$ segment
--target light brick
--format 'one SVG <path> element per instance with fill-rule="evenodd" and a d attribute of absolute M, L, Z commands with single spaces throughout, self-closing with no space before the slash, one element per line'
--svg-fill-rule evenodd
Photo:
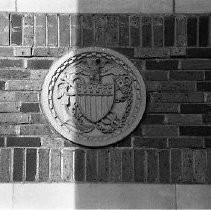
<path fill-rule="evenodd" d="M 61 151 L 58 149 L 52 149 L 50 153 L 51 157 L 50 159 L 51 161 L 50 167 L 51 165 L 50 172 L 50 179 L 52 182 L 56 182 L 61 181 Z"/>
<path fill-rule="evenodd" d="M 63 180 L 66 181 L 73 181 L 73 151 L 71 150 L 64 149 L 63 152 L 62 156 L 63 158 L 63 173 L 62 171 L 63 176 Z"/>
<path fill-rule="evenodd" d="M 40 81 L 32 80 L 33 81 L 27 80 L 10 80 L 6 82 L 5 89 L 8 90 L 41 90 L 42 83 Z"/>
<path fill-rule="evenodd" d="M 0 113 L 0 123 L 15 124 L 22 124 L 29 123 L 29 116 L 28 114 L 16 113 Z"/>
<path fill-rule="evenodd" d="M 0 112 L 3 112 L 1 113 L 6 112 L 20 112 L 20 103 L 16 102 L 6 102 L 8 103 L 4 102 L 1 102 L 0 105 Z"/>

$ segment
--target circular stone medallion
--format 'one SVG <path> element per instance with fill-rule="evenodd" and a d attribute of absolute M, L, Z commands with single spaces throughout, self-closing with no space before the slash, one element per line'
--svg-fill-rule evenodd
<path fill-rule="evenodd" d="M 140 121 L 144 112 L 146 103 L 146 92 L 144 82 L 139 72 L 131 62 L 124 56 L 112 50 L 101 48 L 93 47 L 91 48 L 86 48 L 73 51 L 64 56 L 52 65 L 46 77 L 43 85 L 41 97 L 42 109 L 52 126 L 64 137 L 71 141 L 82 145 L 91 146 L 104 146 L 121 140 L 133 131 Z"/>

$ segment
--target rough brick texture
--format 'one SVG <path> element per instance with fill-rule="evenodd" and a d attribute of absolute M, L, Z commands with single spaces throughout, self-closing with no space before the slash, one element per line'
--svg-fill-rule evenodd
<path fill-rule="evenodd" d="M 0 174 L 0 182 L 126 182 L 159 183 L 211 183 L 211 72 L 210 23 L 210 14 L 188 14 L 171 15 L 167 14 L 148 15 L 138 14 L 64 14 L 2 13 L 0 15 Z M 59 135 L 48 123 L 41 109 L 40 102 L 40 93 L 45 76 L 53 62 L 72 48 L 88 47 L 97 46 L 110 48 L 124 55 L 130 59 L 140 72 L 145 82 L 147 91 L 147 104 L 145 113 L 141 122 L 131 134 L 118 143 L 102 148 L 87 148 L 70 142 Z"/>

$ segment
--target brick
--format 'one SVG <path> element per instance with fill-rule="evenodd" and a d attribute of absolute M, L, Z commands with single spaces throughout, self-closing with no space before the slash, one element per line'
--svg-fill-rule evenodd
<path fill-rule="evenodd" d="M 150 81 L 163 81 L 168 80 L 168 72 L 166 71 L 158 71 L 154 70 L 156 71 L 147 71 L 143 72 L 143 77 L 144 75 L 145 80 Z M 169 82 L 168 83 L 169 85 Z"/>
<path fill-rule="evenodd" d="M 188 137 L 186 138 L 169 138 L 169 147 L 172 148 L 203 148 L 204 146 L 204 142 L 202 138 L 196 137 L 191 137 L 193 138 Z"/>
<path fill-rule="evenodd" d="M 85 155 L 84 151 L 80 150 L 75 150 L 74 155 L 74 177 L 75 181 L 84 181 L 85 179 Z"/>
<path fill-rule="evenodd" d="M 53 15 L 47 15 L 47 33 L 48 31 L 47 38 L 47 45 L 50 46 L 58 46 L 58 24 L 57 17 L 58 19 L 57 15 L 51 14 Z"/>
<path fill-rule="evenodd" d="M 33 56 L 38 57 L 60 57 L 65 54 L 69 52 L 69 48 L 67 47 L 34 47 L 32 52 Z"/>
<path fill-rule="evenodd" d="M 95 25 L 95 45 L 100 46 L 105 46 L 106 38 L 106 16 L 104 15 L 97 15 L 94 17 Z"/>
<path fill-rule="evenodd" d="M 135 149 L 134 152 L 134 181 L 137 182 L 145 182 L 146 174 L 146 163 L 145 152 L 146 151 L 142 150 Z"/>
<path fill-rule="evenodd" d="M 62 156 L 63 158 L 63 180 L 67 182 L 69 181 L 73 181 L 73 151 L 71 150 L 64 149 L 63 152 Z"/>
<path fill-rule="evenodd" d="M 211 150 L 209 150 L 211 149 L 207 150 L 207 167 L 206 180 L 209 185 L 211 182 Z"/>
<path fill-rule="evenodd" d="M 69 15 L 61 15 L 60 13 L 59 20 L 59 46 L 65 47 L 69 47 L 70 45 L 70 19 Z"/>
<path fill-rule="evenodd" d="M 198 82 L 197 85 L 197 90 L 200 91 L 211 91 L 211 82 Z"/>
<path fill-rule="evenodd" d="M 45 78 L 48 72 L 48 70 L 34 70 L 29 73 L 31 73 L 30 78 L 32 80 L 39 80 L 44 81 Z"/>
<path fill-rule="evenodd" d="M 118 32 L 118 27 L 119 23 L 118 20 L 119 20 L 117 15 L 109 15 L 107 16 L 107 20 L 106 37 L 106 46 L 118 46 L 119 41 Z"/>
<path fill-rule="evenodd" d="M 123 150 L 122 151 L 122 176 L 121 180 L 124 182 L 129 182 L 133 181 L 134 174 L 133 173 L 133 150 L 125 149 Z"/>
<path fill-rule="evenodd" d="M 142 119 L 142 124 L 163 124 L 164 122 L 164 115 L 144 115 Z"/>
<path fill-rule="evenodd" d="M 140 17 L 135 15 L 129 17 L 130 25 L 130 46 L 131 46 L 135 47 L 140 46 Z"/>
<path fill-rule="evenodd" d="M 40 112 L 40 110 L 39 103 L 22 103 L 21 106 L 20 111 L 24 113 L 31 112 Z"/>
<path fill-rule="evenodd" d="M 22 45 L 22 15 L 20 14 L 11 14 L 11 27 L 10 31 L 11 35 L 11 44 L 14 45 Z"/>
<path fill-rule="evenodd" d="M 49 179 L 49 149 L 40 149 L 38 150 L 39 158 L 39 181 L 42 182 L 47 182 Z"/>
<path fill-rule="evenodd" d="M 146 63 L 146 69 L 151 70 L 177 70 L 178 68 L 178 60 L 147 60 Z"/>
<path fill-rule="evenodd" d="M 50 171 L 50 179 L 52 182 L 56 182 L 61 181 L 61 151 L 58 149 L 51 149 L 50 156 L 51 156 L 50 161 L 51 161 L 50 166 L 51 166 Z"/>
<path fill-rule="evenodd" d="M 161 88 L 160 90 L 164 92 L 191 92 L 196 91 L 196 83 L 194 82 L 190 82 L 184 81 L 186 82 L 176 81 L 172 81 L 170 82 L 169 81 L 160 83 L 161 84 Z"/>
<path fill-rule="evenodd" d="M 0 147 L 4 147 L 4 137 L 0 137 Z"/>
<path fill-rule="evenodd" d="M 154 18 L 153 19 L 153 31 L 154 43 L 153 43 L 155 47 L 163 47 L 164 37 L 163 30 L 164 32 L 163 27 L 163 18 L 161 17 L 156 17 Z"/>
<path fill-rule="evenodd" d="M 22 124 L 29 123 L 29 116 L 28 114 L 14 113 L 0 113 L 0 123 L 15 124 Z"/>
<path fill-rule="evenodd" d="M 20 92 L 15 91 L 17 92 L 12 92 L 15 93 L 15 101 L 30 102 L 38 102 L 39 98 L 39 94 L 36 92 L 30 92 L 32 91 L 28 92 L 24 91 L 25 92 L 18 91 Z"/>
<path fill-rule="evenodd" d="M 203 16 L 199 17 L 199 46 L 206 46 L 208 45 L 209 31 L 209 17 L 207 16 Z"/>
<path fill-rule="evenodd" d="M 167 147 L 167 139 L 165 138 L 145 138 L 137 136 L 135 136 L 133 142 L 133 147 L 138 148 L 157 148 L 162 149 Z"/>
<path fill-rule="evenodd" d="M 29 61 L 28 59 L 27 67 L 30 69 L 49 69 L 53 62 L 53 60 L 47 60 L 41 59 L 43 60 L 39 59 L 39 60 L 30 59 Z"/>
<path fill-rule="evenodd" d="M 7 142 L 6 146 L 9 147 L 40 147 L 41 145 L 41 141 L 39 137 L 7 137 Z"/>
<path fill-rule="evenodd" d="M 196 125 L 202 124 L 202 119 L 201 115 L 191 114 L 168 114 L 170 115 L 166 115 L 166 121 L 168 124 L 177 125 L 187 125 L 191 124 Z"/>
<path fill-rule="evenodd" d="M 83 21 L 82 23 L 83 39 L 83 46 L 92 46 L 94 43 L 94 27 L 93 22 L 94 24 L 94 19 L 93 15 L 84 15 L 82 16 L 83 20 L 82 18 Z"/>
<path fill-rule="evenodd" d="M 211 148 L 211 138 L 205 138 L 204 142 L 205 140 L 205 148 Z"/>
<path fill-rule="evenodd" d="M 149 47 L 145 48 L 140 47 L 136 47 L 134 53 L 134 57 L 143 58 L 161 58 L 170 57 L 170 49 L 164 48 L 153 48 Z"/>
<path fill-rule="evenodd" d="M 169 183 L 170 181 L 170 157 L 169 150 L 160 150 L 158 154 L 159 154 L 159 182 L 162 183 Z"/>
<path fill-rule="evenodd" d="M 210 113 L 211 109 L 211 106 L 208 104 L 181 104 L 180 108 L 180 112 L 184 114 L 206 114 Z"/>
<path fill-rule="evenodd" d="M 129 58 L 133 58 L 134 56 L 134 48 L 112 48 L 112 50 L 114 50 L 120 53 L 121 54 L 122 54 Z"/>
<path fill-rule="evenodd" d="M 11 171 L 11 151 L 10 149 L 2 148 L 0 151 L 0 182 L 8 182 L 10 181 Z"/>
<path fill-rule="evenodd" d="M 209 71 L 205 71 L 205 80 L 211 80 L 211 72 Z"/>
<path fill-rule="evenodd" d="M 11 92 L 5 91 L 0 91 L 0 102 L 12 102 L 16 100 L 15 98 L 15 94 L 17 93 L 10 91 Z"/>
<path fill-rule="evenodd" d="M 211 58 L 211 48 L 187 48 L 186 51 L 186 57 L 191 58 Z"/>
<path fill-rule="evenodd" d="M 174 46 L 174 40 L 175 36 L 174 38 L 175 30 L 174 32 L 175 28 L 175 18 L 172 16 L 168 16 L 170 17 L 165 17 L 164 20 L 164 45 L 167 47 Z"/>
<path fill-rule="evenodd" d="M 152 25 L 151 19 L 150 17 L 142 17 L 142 47 L 151 47 L 152 43 L 152 30 L 151 23 Z"/>
<path fill-rule="evenodd" d="M 170 57 L 174 58 L 179 57 L 186 57 L 186 48 L 184 47 L 173 47 L 169 49 L 170 51 Z"/>
<path fill-rule="evenodd" d="M 173 93 L 153 93 L 149 96 L 151 96 L 151 102 L 158 103 L 167 102 L 171 103 L 172 102 L 186 102 L 184 103 L 191 102 L 202 102 L 204 101 L 204 97 L 203 93 L 177 93 L 171 94 Z"/>
<path fill-rule="evenodd" d="M 91 182 L 96 182 L 97 180 L 97 152 L 96 150 L 87 150 L 86 155 L 86 181 Z"/>
<path fill-rule="evenodd" d="M 20 110 L 20 103 L 10 102 L 3 102 L 1 103 L 0 104 L 0 112 L 4 113 L 4 112 L 8 113 L 6 112 L 19 112 Z"/>
<path fill-rule="evenodd" d="M 153 113 L 178 113 L 179 108 L 178 104 L 174 103 L 150 103 L 147 108 L 147 111 Z"/>
<path fill-rule="evenodd" d="M 79 15 L 72 15 L 71 18 L 71 46 L 80 46 L 81 44 L 81 20 Z"/>
<path fill-rule="evenodd" d="M 19 182 L 23 181 L 23 177 L 24 163 L 24 149 L 20 148 L 16 148 L 14 149 L 13 164 L 13 181 L 15 182 Z"/>
<path fill-rule="evenodd" d="M 12 57 L 14 54 L 14 47 L 0 46 L 0 56 L 3 57 Z M 1 19 L 1 14 L 0 17 Z M 1 44 L 1 39 L 0 42 Z M 1 34 L 1 30 L 0 33 Z M 1 38 L 1 35 L 0 36 Z"/>
<path fill-rule="evenodd" d="M 0 45 L 3 45 L 8 46 L 9 44 L 9 14 L 7 13 L 1 13 L 0 16 L 0 20 L 1 24 L 0 29 Z"/>
<path fill-rule="evenodd" d="M 114 144 L 111 146 L 118 147 L 131 147 L 131 136 L 130 135 L 124 138 L 120 141 L 115 144 Z"/>
<path fill-rule="evenodd" d="M 23 45 L 26 46 L 33 46 L 34 42 L 34 15 L 32 14 L 24 14 L 23 19 Z"/>
<path fill-rule="evenodd" d="M 205 102 L 210 103 L 211 101 L 211 94 L 209 93 L 205 93 Z"/>
<path fill-rule="evenodd" d="M 10 125 L 2 124 L 0 127 L 0 134 L 3 135 L 19 135 L 19 131 L 18 127 L 17 127 L 14 125 Z"/>
<path fill-rule="evenodd" d="M 150 183 L 156 183 L 158 180 L 158 155 L 156 150 L 147 150 L 147 182 Z"/>
<path fill-rule="evenodd" d="M 0 65 L 2 69 L 9 68 L 13 68 L 11 69 L 18 68 L 23 68 L 24 64 L 23 63 L 23 59 L 15 59 L 3 58 L 5 59 L 0 59 Z"/>
<path fill-rule="evenodd" d="M 175 126 L 158 125 L 146 125 L 142 126 L 143 131 L 143 135 L 146 136 L 177 136 L 178 134 L 178 128 Z"/>
<path fill-rule="evenodd" d="M 144 64 L 143 60 L 137 59 L 130 59 L 132 63 L 136 66 L 136 68 L 140 71 L 144 69 Z"/>
<path fill-rule="evenodd" d="M 30 114 L 30 118 L 29 122 L 32 124 L 45 124 L 47 122 L 44 115 L 40 113 L 32 113 Z"/>
<path fill-rule="evenodd" d="M 211 122 L 211 115 L 209 114 L 205 114 L 207 115 L 203 115 L 202 118 L 203 120 L 203 124 L 210 124 Z"/>
<path fill-rule="evenodd" d="M 186 60 L 182 60 L 181 67 L 182 69 L 189 70 L 210 70 L 211 68 L 211 60 L 207 59 L 184 59 Z"/>
<path fill-rule="evenodd" d="M 26 152 L 26 181 L 35 181 L 36 177 L 36 164 L 37 154 L 37 150 L 35 149 L 27 149 Z"/>
<path fill-rule="evenodd" d="M 171 182 L 174 183 L 180 183 L 182 180 L 182 155 L 181 150 L 175 149 L 171 149 Z"/>
<path fill-rule="evenodd" d="M 180 129 L 180 135 L 187 136 L 211 136 L 211 126 L 181 126 Z"/>
<path fill-rule="evenodd" d="M 31 57 L 32 55 L 32 48 L 30 47 L 17 47 L 13 48 L 13 55 L 17 57 Z"/>
<path fill-rule="evenodd" d="M 197 18 L 195 17 L 188 17 L 187 22 L 187 45 L 190 46 L 196 46 L 197 44 Z"/>
<path fill-rule="evenodd" d="M 136 136 L 142 136 L 142 127 L 140 123 L 133 131 L 133 135 Z"/>
<path fill-rule="evenodd" d="M 204 80 L 204 72 L 200 71 L 171 71 L 169 76 L 170 78 L 170 80 L 183 81 L 197 81 Z"/>
<path fill-rule="evenodd" d="M 120 15 L 119 18 L 119 46 L 129 46 L 129 16 L 127 15 Z"/>
<path fill-rule="evenodd" d="M 0 70 L 0 78 L 3 79 L 25 79 L 30 78 L 30 72 L 25 70 Z"/>
<path fill-rule="evenodd" d="M 37 90 L 41 90 L 42 83 L 41 85 L 40 81 L 33 80 L 29 81 L 31 80 L 8 80 L 5 85 L 5 89 L 8 90 L 27 90 L 27 91 L 31 90 L 35 91 Z"/>
<path fill-rule="evenodd" d="M 100 149 L 102 150 L 98 150 L 98 154 L 97 158 L 98 162 L 98 181 L 101 182 L 107 182 L 109 179 L 109 150 Z"/>
<path fill-rule="evenodd" d="M 5 82 L 4 81 L 0 81 L 0 90 L 5 90 Z"/>
<path fill-rule="evenodd" d="M 64 146 L 64 140 L 61 138 L 54 136 L 53 138 L 53 142 L 52 140 L 52 136 L 50 135 L 46 136 L 48 135 L 44 136 L 41 137 L 42 147 L 49 148 L 57 149 L 59 148 L 63 148 Z M 36 126 L 35 124 L 34 126 Z M 43 126 L 45 126 L 44 124 Z"/>
<path fill-rule="evenodd" d="M 33 124 L 35 125 L 20 125 L 20 134 L 23 135 L 48 135 L 52 134 L 52 131 L 48 125 L 44 125 L 40 124 L 41 125 L 37 124 Z"/>
<path fill-rule="evenodd" d="M 193 150 L 194 164 L 194 182 L 199 183 L 205 183 L 206 175 L 205 177 L 206 171 L 206 154 L 204 150 L 195 150 L 194 152 Z"/>
<path fill-rule="evenodd" d="M 182 149 L 182 179 L 183 183 L 192 183 L 193 181 L 193 151 L 188 149 L 184 149 L 183 151 Z"/>
<path fill-rule="evenodd" d="M 184 16 L 179 16 L 177 17 L 176 18 L 176 46 L 183 47 L 185 47 L 187 44 L 187 35 L 186 37 L 187 29 L 187 18 Z"/>
<path fill-rule="evenodd" d="M 35 46 L 45 46 L 46 42 L 46 15 L 44 14 L 35 14 Z"/>
<path fill-rule="evenodd" d="M 120 150 L 114 149 L 116 150 L 110 150 L 110 159 L 109 163 L 110 167 L 110 173 L 109 171 L 110 177 L 110 181 L 113 182 L 120 182 L 121 180 L 122 175 L 121 168 L 121 150 Z"/>

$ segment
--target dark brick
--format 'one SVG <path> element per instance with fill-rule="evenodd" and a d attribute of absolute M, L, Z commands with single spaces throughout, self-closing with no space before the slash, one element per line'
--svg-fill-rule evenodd
<path fill-rule="evenodd" d="M 26 156 L 26 181 L 35 181 L 36 175 L 36 164 L 37 150 L 35 149 L 27 149 Z"/>
<path fill-rule="evenodd" d="M 80 150 L 75 150 L 74 155 L 75 156 L 74 159 L 74 169 L 75 169 L 74 173 L 75 181 L 84 181 L 85 175 L 85 155 L 84 151 Z"/>
<path fill-rule="evenodd" d="M 146 173 L 146 169 L 145 164 L 146 166 L 145 151 L 143 150 L 139 150 L 135 149 L 134 152 L 134 181 L 137 182 L 145 182 Z"/>
<path fill-rule="evenodd" d="M 94 19 L 93 15 L 85 15 L 81 16 L 83 17 L 82 27 L 83 33 L 82 32 L 83 36 L 83 46 L 92 46 L 94 43 L 94 27 L 93 22 L 94 24 Z"/>
<path fill-rule="evenodd" d="M 136 136 L 142 136 L 142 128 L 140 123 L 133 131 L 133 135 Z"/>
<path fill-rule="evenodd" d="M 211 149 L 207 150 L 207 167 L 206 176 L 206 180 L 208 184 L 211 184 Z"/>
<path fill-rule="evenodd" d="M 154 18 L 153 19 L 153 31 L 154 43 L 153 43 L 155 47 L 162 47 L 163 45 L 163 39 L 164 41 L 163 35 L 164 37 L 163 32 L 163 18 L 161 17 L 156 17 Z"/>
<path fill-rule="evenodd" d="M 71 46 L 80 46 L 81 44 L 81 19 L 80 15 L 72 15 L 71 18 Z"/>
<path fill-rule="evenodd" d="M 170 157 L 169 150 L 160 150 L 158 154 L 159 154 L 159 182 L 162 183 L 169 183 L 170 179 Z"/>
<path fill-rule="evenodd" d="M 211 148 L 211 138 L 205 138 L 205 148 Z"/>
<path fill-rule="evenodd" d="M 5 82 L 4 81 L 0 81 L 0 90 L 5 90 Z"/>
<path fill-rule="evenodd" d="M 183 183 L 192 183 L 193 179 L 193 151 L 188 149 L 184 149 L 183 151 L 182 149 L 182 179 Z"/>
<path fill-rule="evenodd" d="M 110 181 L 113 182 L 120 182 L 121 180 L 122 175 L 121 170 L 121 150 L 113 149 L 115 150 L 110 150 L 110 159 L 109 163 L 110 167 L 110 173 L 109 171 L 110 177 Z"/>
<path fill-rule="evenodd" d="M 49 179 L 49 149 L 39 149 L 38 153 L 39 155 L 39 181 L 42 182 L 47 182 Z"/>
<path fill-rule="evenodd" d="M 47 29 L 48 33 L 47 37 L 48 37 L 47 41 L 48 41 L 47 45 L 50 46 L 58 46 L 58 26 L 57 15 L 47 15 Z"/>
<path fill-rule="evenodd" d="M 130 58 L 133 58 L 134 56 L 134 48 L 110 48 Z"/>
<path fill-rule="evenodd" d="M 199 17 L 199 46 L 206 46 L 208 45 L 209 31 L 209 17 L 207 16 L 203 16 Z"/>
<path fill-rule="evenodd" d="M 187 31 L 187 18 L 184 16 L 179 16 L 177 17 L 176 18 L 176 46 L 181 47 L 185 47 L 187 44 L 187 39 L 186 35 Z"/>
<path fill-rule="evenodd" d="M 129 46 L 129 16 L 127 15 L 120 15 L 119 18 L 119 46 Z"/>
<path fill-rule="evenodd" d="M 60 15 L 59 18 L 59 46 L 64 47 L 69 47 L 70 45 L 70 19 L 69 15 Z"/>
<path fill-rule="evenodd" d="M 53 62 L 53 60 L 28 60 L 28 68 L 31 69 L 49 69 Z"/>
<path fill-rule="evenodd" d="M 182 60 L 182 63 L 181 68 L 187 70 L 210 70 L 211 68 L 211 60 L 209 59 L 184 59 L 186 60 Z"/>
<path fill-rule="evenodd" d="M 95 44 L 98 46 L 105 46 L 106 42 L 106 16 L 104 15 L 96 15 L 95 18 Z"/>
<path fill-rule="evenodd" d="M 1 21 L 0 30 L 0 45 L 4 45 L 8 46 L 9 44 L 9 14 L 7 13 L 1 13 L 0 16 L 0 23 Z"/>
<path fill-rule="evenodd" d="M 24 18 L 23 31 L 23 45 L 26 46 L 33 46 L 34 42 L 34 15 L 32 14 L 24 14 Z"/>
<path fill-rule="evenodd" d="M 205 74 L 205 80 L 211 80 L 211 71 L 206 71 Z"/>
<path fill-rule="evenodd" d="M 187 48 L 186 51 L 186 56 L 189 58 L 211 58 L 211 48 Z"/>
<path fill-rule="evenodd" d="M 3 79 L 17 79 L 15 80 L 21 79 L 25 79 L 30 78 L 30 73 L 29 71 L 15 70 L 0 70 L 0 78 Z"/>
<path fill-rule="evenodd" d="M 106 45 L 109 46 L 118 46 L 119 39 L 118 34 L 118 27 L 119 23 L 118 20 L 118 16 L 113 15 L 109 15 L 108 17 L 107 15 L 107 22 L 106 39 Z"/>
<path fill-rule="evenodd" d="M 20 111 L 24 113 L 31 112 L 40 112 L 40 110 L 39 103 L 23 103 L 22 102 Z"/>
<path fill-rule="evenodd" d="M 104 150 L 100 149 L 102 150 L 98 150 L 98 159 L 97 157 L 98 163 L 98 181 L 101 182 L 107 182 L 109 179 L 109 152 L 108 150 Z"/>
<path fill-rule="evenodd" d="M 46 119 L 44 115 L 40 113 L 31 113 L 30 118 L 30 123 L 33 124 L 45 124 L 46 123 Z"/>
<path fill-rule="evenodd" d="M 151 70 L 177 70 L 178 68 L 178 60 L 147 60 L 146 63 L 146 69 Z"/>
<path fill-rule="evenodd" d="M 130 46 L 136 47 L 140 46 L 140 17 L 138 16 L 132 15 L 134 16 L 130 16 Z"/>
<path fill-rule="evenodd" d="M 164 92 L 180 92 L 178 93 L 185 92 L 192 92 L 196 91 L 196 83 L 194 82 L 190 82 L 184 81 L 186 82 L 176 81 L 170 81 L 172 82 L 166 81 L 168 82 L 162 82 L 161 84 L 161 88 L 160 90 Z"/>
<path fill-rule="evenodd" d="M 90 182 L 94 182 L 97 181 L 97 151 L 95 150 L 87 150 L 86 155 L 86 181 Z"/>
<path fill-rule="evenodd" d="M 207 115 L 203 115 L 203 123 L 206 124 L 211 124 L 211 115 L 209 114 L 205 114 Z"/>
<path fill-rule="evenodd" d="M 145 80 L 150 81 L 163 81 L 168 80 L 168 72 L 166 71 L 146 71 L 142 73 L 144 74 L 143 75 L 145 79 Z M 169 82 L 168 83 L 169 85 Z"/>
<path fill-rule="evenodd" d="M 135 136 L 134 138 L 133 145 L 134 147 L 143 148 L 160 148 L 158 149 L 166 148 L 167 144 L 167 139 L 165 138 L 146 138 Z"/>
<path fill-rule="evenodd" d="M 211 82 L 198 82 L 197 85 L 197 90 L 200 91 L 211 91 Z"/>
<path fill-rule="evenodd" d="M 209 114 L 211 111 L 211 105 L 209 104 L 181 104 L 180 109 L 181 113 L 186 114 Z"/>
<path fill-rule="evenodd" d="M 200 71 L 171 71 L 169 76 L 170 78 L 170 80 L 183 81 L 197 81 L 204 80 L 204 72 Z"/>
<path fill-rule="evenodd" d="M 24 161 L 24 149 L 20 148 L 16 148 L 14 149 L 13 164 L 13 181 L 18 182 L 19 182 L 23 181 L 23 177 Z"/>
<path fill-rule="evenodd" d="M 164 34 L 164 42 L 166 47 L 173 46 L 174 46 L 174 38 L 175 30 L 174 32 L 175 28 L 175 17 L 171 16 L 169 17 L 165 17 L 164 20 L 164 27 L 165 25 Z"/>
<path fill-rule="evenodd" d="M 179 109 L 179 108 L 178 104 L 174 103 L 151 103 L 149 104 L 148 104 L 146 112 L 149 113 L 149 112 L 152 113 L 178 113 Z"/>
<path fill-rule="evenodd" d="M 164 117 L 166 116 L 162 115 L 147 115 L 145 114 L 142 119 L 142 124 L 163 124 L 164 122 Z"/>
<path fill-rule="evenodd" d="M 7 137 L 7 147 L 40 147 L 41 145 L 41 141 L 39 137 Z"/>
<path fill-rule="evenodd" d="M 10 181 L 11 165 L 11 151 L 10 149 L 2 148 L 0 151 L 0 182 L 8 182 Z"/>
<path fill-rule="evenodd" d="M 169 147 L 172 148 L 203 148 L 204 142 L 202 138 L 170 138 L 169 141 Z"/>
<path fill-rule="evenodd" d="M 12 14 L 11 17 L 11 44 L 14 45 L 21 45 L 22 43 L 22 15 L 18 14 Z"/>
<path fill-rule="evenodd" d="M 133 173 L 133 150 L 126 149 L 128 150 L 122 150 L 122 181 L 124 182 L 128 182 L 133 181 L 133 176 L 134 178 Z"/>
<path fill-rule="evenodd" d="M 4 145 L 4 138 L 2 137 L 0 137 L 0 147 L 3 147 Z"/>
<path fill-rule="evenodd" d="M 58 182 L 61 181 L 61 150 L 59 149 L 51 149 L 51 151 L 50 156 L 51 154 L 50 161 L 51 161 L 50 164 L 50 180 L 54 182 Z"/>
<path fill-rule="evenodd" d="M 126 137 L 120 141 L 115 144 L 111 145 L 114 147 L 131 147 L 131 136 L 128 136 Z"/>
<path fill-rule="evenodd" d="M 23 68 L 23 60 L 21 59 L 15 59 L 17 60 L 9 59 L 0 59 L 0 65 L 2 69 L 5 68 Z"/>
<path fill-rule="evenodd" d="M 180 135 L 187 136 L 211 136 L 211 126 L 181 126 L 179 130 L 180 130 Z"/>
<path fill-rule="evenodd" d="M 151 47 L 152 43 L 152 29 L 151 24 L 152 26 L 151 19 L 150 17 L 142 17 L 142 47 Z"/>
<path fill-rule="evenodd" d="M 171 152 L 171 182 L 174 183 L 180 183 L 182 179 L 182 155 L 181 150 L 176 149 L 172 149 Z"/>
<path fill-rule="evenodd" d="M 190 46 L 196 46 L 197 44 L 197 18 L 195 17 L 188 17 L 187 24 L 187 45 Z"/>
<path fill-rule="evenodd" d="M 53 133 L 53 132 L 48 124 L 45 125 L 41 124 L 26 125 L 28 124 L 24 125 L 20 125 L 20 135 L 52 135 Z"/>
<path fill-rule="evenodd" d="M 158 155 L 156 150 L 147 150 L 147 182 L 150 183 L 156 183 L 158 180 Z"/>
<path fill-rule="evenodd" d="M 44 14 L 36 14 L 35 17 L 36 22 L 35 29 L 35 45 L 38 46 L 45 46 L 46 42 L 46 15 Z"/>

